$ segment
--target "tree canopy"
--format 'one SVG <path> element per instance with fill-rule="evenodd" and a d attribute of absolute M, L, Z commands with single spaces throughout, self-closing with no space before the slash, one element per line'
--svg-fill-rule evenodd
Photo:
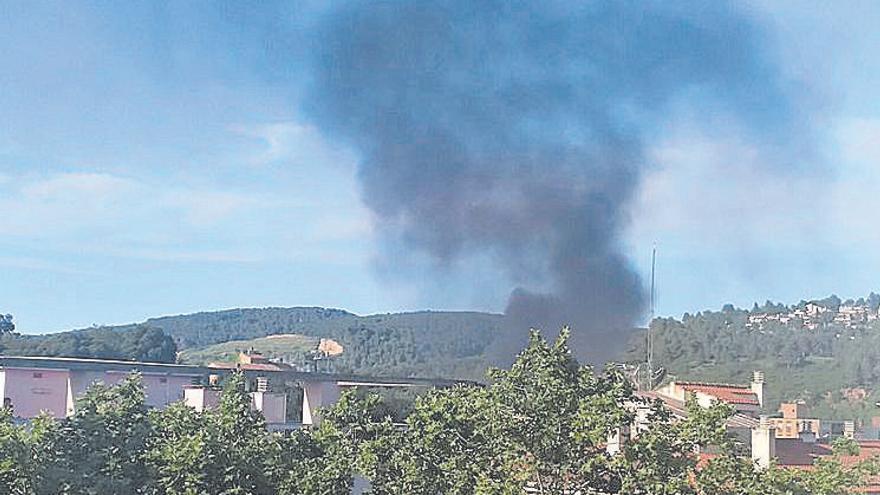
<path fill-rule="evenodd" d="M 9 314 L 0 314 L 0 335 L 13 333 L 15 329 L 15 325 L 13 321 L 13 315 Z"/>
<path fill-rule="evenodd" d="M 172 363 L 176 361 L 177 348 L 174 340 L 160 329 L 144 325 L 140 325 L 123 331 L 104 327 L 55 334 L 39 335 L 0 334 L 0 353 L 10 355 L 39 356 L 53 356 L 87 358 L 117 359 L 139 361 Z"/>

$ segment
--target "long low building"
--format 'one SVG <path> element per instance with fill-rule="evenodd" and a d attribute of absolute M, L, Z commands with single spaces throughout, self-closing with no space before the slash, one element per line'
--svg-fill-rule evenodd
<path fill-rule="evenodd" d="M 12 408 L 15 417 L 28 420 L 44 413 L 60 419 L 75 413 L 76 401 L 93 383 L 116 384 L 132 372 L 141 373 L 148 407 L 160 408 L 182 400 L 202 402 L 196 408 L 204 407 L 218 391 L 210 385 L 215 381 L 211 376 L 220 376 L 239 369 L 256 383 L 258 377 L 271 377 L 299 384 L 303 390 L 302 423 L 308 425 L 319 421 L 318 410 L 337 402 L 343 388 L 356 387 L 412 387 L 416 386 L 447 387 L 460 383 L 452 380 L 364 376 L 347 374 L 308 372 L 280 369 L 256 369 L 232 366 L 220 368 L 173 364 L 73 358 L 0 356 L 0 393 L 4 406 Z M 278 400 L 271 400 L 259 386 L 253 386 L 253 394 L 256 408 L 262 410 L 267 404 L 279 404 Z M 266 410 L 267 419 L 283 422 L 285 414 Z M 198 391 L 206 388 L 208 393 Z"/>

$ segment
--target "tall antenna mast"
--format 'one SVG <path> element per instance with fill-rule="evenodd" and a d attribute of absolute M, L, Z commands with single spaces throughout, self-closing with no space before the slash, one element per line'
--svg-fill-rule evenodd
<path fill-rule="evenodd" d="M 650 302 L 650 318 L 648 323 L 646 353 L 648 385 L 648 390 L 653 389 L 654 371 L 653 365 L 654 353 L 654 339 L 653 332 L 651 325 L 655 317 L 656 288 L 655 283 L 656 261 L 657 248 L 655 243 L 652 250 L 651 267 Z"/>

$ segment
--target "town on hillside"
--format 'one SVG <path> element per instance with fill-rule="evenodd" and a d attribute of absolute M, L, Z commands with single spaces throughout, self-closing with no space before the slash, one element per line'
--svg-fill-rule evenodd
<path fill-rule="evenodd" d="M 780 304 L 774 304 L 768 301 L 763 307 L 755 304 L 748 317 L 747 328 L 762 330 L 768 327 L 772 323 L 795 328 L 802 328 L 814 330 L 823 325 L 835 324 L 848 328 L 858 328 L 880 319 L 880 295 L 872 293 L 868 298 L 850 299 L 842 302 L 836 295 L 822 300 L 802 301 L 798 304 L 790 307 Z"/>

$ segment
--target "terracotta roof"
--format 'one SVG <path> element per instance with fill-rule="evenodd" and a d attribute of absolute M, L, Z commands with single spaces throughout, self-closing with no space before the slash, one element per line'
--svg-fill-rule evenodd
<path fill-rule="evenodd" d="M 820 456 L 832 455 L 832 449 L 830 445 L 822 443 L 809 443 L 796 439 L 776 439 L 776 453 L 778 465 L 785 468 L 811 470 L 815 461 Z M 858 440 L 859 454 L 850 456 L 841 456 L 840 461 L 845 466 L 852 466 L 860 462 L 880 457 L 880 441 L 876 440 Z M 856 489 L 857 493 L 880 494 L 880 476 L 869 476 L 865 486 Z"/>
<path fill-rule="evenodd" d="M 699 392 L 713 396 L 724 402 L 732 404 L 760 405 L 757 396 L 749 386 L 691 382 L 676 382 L 677 385 L 690 392 Z"/>
<path fill-rule="evenodd" d="M 832 451 L 830 445 L 813 442 L 805 442 L 799 439 L 788 439 L 776 438 L 776 454 L 779 465 L 787 467 L 808 466 L 812 466 L 815 459 L 819 456 L 831 455 Z"/>
<path fill-rule="evenodd" d="M 675 416 L 681 418 L 686 418 L 687 414 L 686 403 L 654 392 L 638 392 L 637 396 L 650 400 L 661 400 L 666 408 Z M 725 421 L 728 428 L 753 428 L 758 426 L 759 422 L 757 419 L 739 413 L 735 413 Z"/>

